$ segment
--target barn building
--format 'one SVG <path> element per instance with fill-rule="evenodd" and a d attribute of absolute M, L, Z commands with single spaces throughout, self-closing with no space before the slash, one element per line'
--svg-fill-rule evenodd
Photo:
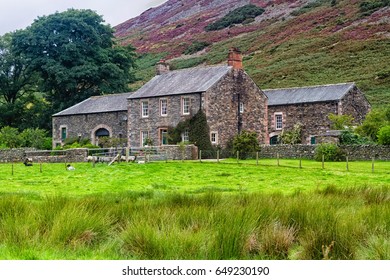
<path fill-rule="evenodd" d="M 343 84 L 324 85 L 307 87 L 266 90 L 264 92 L 268 98 L 268 125 L 270 144 L 276 144 L 278 141 L 278 135 L 283 131 L 287 131 L 293 129 L 294 125 L 298 123 L 303 124 L 302 137 L 301 142 L 305 144 L 316 144 L 319 137 L 328 134 L 331 127 L 331 123 L 327 116 L 331 113 L 338 115 L 349 115 L 353 117 L 356 124 L 361 123 L 370 109 L 370 105 L 362 92 L 358 89 L 354 83 L 341 83 Z"/>
<path fill-rule="evenodd" d="M 59 146 L 64 144 L 66 139 L 90 139 L 91 143 L 97 145 L 99 144 L 99 137 L 106 137 L 122 139 L 126 142 L 127 136 L 127 99 L 131 93 L 126 93 L 122 94 L 116 94 L 101 96 L 97 96 L 91 97 L 52 116 L 53 140 L 53 147 Z"/>

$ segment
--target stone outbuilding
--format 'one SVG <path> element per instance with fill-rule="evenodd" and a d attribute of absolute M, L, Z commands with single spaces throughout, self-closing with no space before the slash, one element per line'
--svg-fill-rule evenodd
<path fill-rule="evenodd" d="M 69 138 L 78 139 L 89 139 L 95 145 L 99 144 L 99 137 L 123 138 L 126 143 L 127 133 L 127 99 L 131 93 L 126 93 L 122 94 L 115 94 L 91 97 L 75 105 L 52 116 L 53 136 L 53 147 L 63 145 L 65 140 Z"/>
<path fill-rule="evenodd" d="M 154 145 L 159 146 L 168 144 L 168 128 L 176 126 L 179 122 L 191 118 L 200 110 L 204 111 L 210 131 L 210 140 L 213 145 L 225 147 L 229 140 L 241 131 L 245 130 L 257 132 L 259 143 L 268 143 L 267 108 L 267 98 L 249 76 L 242 68 L 242 57 L 240 51 L 231 48 L 228 59 L 228 65 L 201 67 L 173 71 L 169 71 L 169 65 L 162 61 L 157 65 L 157 75 L 128 98 L 128 110 L 129 120 L 128 124 L 129 138 L 128 145 L 132 147 L 144 146 L 149 141 Z M 182 135 L 182 141 L 188 141 L 188 132 L 184 131 Z"/>
<path fill-rule="evenodd" d="M 331 123 L 327 116 L 331 113 L 338 115 L 349 115 L 353 117 L 356 124 L 360 124 L 370 110 L 370 105 L 363 93 L 357 87 L 354 83 L 341 83 L 343 84 L 322 85 L 318 86 L 295 88 L 264 90 L 268 98 L 268 127 L 270 144 L 277 144 L 278 136 L 282 131 L 287 131 L 293 129 L 294 125 L 298 123 L 302 124 L 302 144 L 316 144 L 318 136 L 326 135 L 331 128 Z"/>

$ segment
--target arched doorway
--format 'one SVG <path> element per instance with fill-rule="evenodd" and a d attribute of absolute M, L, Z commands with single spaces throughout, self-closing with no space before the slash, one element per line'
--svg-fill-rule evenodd
<path fill-rule="evenodd" d="M 92 144 L 97 145 L 99 145 L 99 139 L 107 137 L 112 137 L 112 129 L 108 126 L 104 125 L 100 125 L 96 127 L 91 131 L 91 136 Z"/>
<path fill-rule="evenodd" d="M 278 135 L 276 135 L 271 137 L 270 138 L 270 145 L 274 145 L 279 144 L 278 139 Z"/>
<path fill-rule="evenodd" d="M 95 133 L 95 137 L 110 137 L 110 134 L 108 130 L 104 128 L 102 128 L 98 129 Z"/>

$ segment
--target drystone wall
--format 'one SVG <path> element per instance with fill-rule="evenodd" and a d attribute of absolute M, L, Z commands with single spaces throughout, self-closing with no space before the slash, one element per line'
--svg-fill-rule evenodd
<path fill-rule="evenodd" d="M 279 153 L 279 158 L 299 159 L 297 158 L 308 159 L 314 159 L 315 150 L 318 145 L 266 145 L 261 147 L 260 158 L 276 158 Z M 372 160 L 373 157 L 377 160 L 390 160 L 390 146 L 372 145 L 348 145 L 344 146 L 340 146 L 341 148 L 350 160 Z"/>
<path fill-rule="evenodd" d="M 50 163 L 73 162 L 82 162 L 86 160 L 88 153 L 88 149 L 75 149 L 60 151 L 40 151 L 32 149 L 6 149 L 4 150 L 0 150 L 0 163 L 23 162 L 27 158 L 32 158 L 33 162 Z"/>
<path fill-rule="evenodd" d="M 74 149 L 59 151 L 41 151 L 29 149 L 14 149 L 0 150 L 0 163 L 23 162 L 27 158 L 31 158 L 34 163 L 62 163 L 83 162 L 87 161 L 88 153 L 88 149 Z M 175 145 L 166 145 L 158 148 L 159 155 L 165 159 L 172 160 L 193 160 L 198 159 L 198 148 L 194 145 L 187 145 L 183 148 L 179 146 Z M 160 160 L 163 158 L 158 158 Z"/>

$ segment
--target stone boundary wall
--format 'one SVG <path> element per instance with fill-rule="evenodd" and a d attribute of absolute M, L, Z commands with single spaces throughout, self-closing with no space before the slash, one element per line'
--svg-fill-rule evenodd
<path fill-rule="evenodd" d="M 260 158 L 276 158 L 279 153 L 280 158 L 299 159 L 297 158 L 310 159 L 314 159 L 315 150 L 318 145 L 265 145 L 261 147 Z M 390 146 L 372 145 L 349 145 L 347 146 L 340 146 L 344 153 L 349 156 L 349 160 L 371 160 L 373 157 L 378 160 L 390 160 Z"/>
<path fill-rule="evenodd" d="M 81 148 L 81 149 L 60 150 L 50 151 L 41 151 L 30 149 L 12 149 L 0 150 L 0 163 L 23 162 L 25 159 L 27 157 L 32 159 L 34 163 L 46 163 L 83 162 L 87 161 L 88 149 Z M 183 155 L 185 160 L 193 160 L 198 159 L 198 148 L 194 145 L 186 145 L 184 151 L 179 146 L 175 145 L 168 145 L 166 146 L 158 147 L 160 153 L 169 160 L 181 160 Z"/>
<path fill-rule="evenodd" d="M 280 157 L 280 158 L 299 159 L 297 158 L 310 159 L 314 159 L 314 153 L 316 146 L 314 145 L 263 145 L 262 147 L 261 145 L 261 150 L 259 156 L 261 158 L 276 158 L 278 153 Z"/>
<path fill-rule="evenodd" d="M 165 145 L 160 147 L 160 152 L 165 153 L 166 153 L 168 159 L 173 160 L 182 160 L 184 155 L 184 160 L 197 160 L 198 158 L 198 147 L 194 145 L 185 145 L 184 149 L 177 145 Z"/>

